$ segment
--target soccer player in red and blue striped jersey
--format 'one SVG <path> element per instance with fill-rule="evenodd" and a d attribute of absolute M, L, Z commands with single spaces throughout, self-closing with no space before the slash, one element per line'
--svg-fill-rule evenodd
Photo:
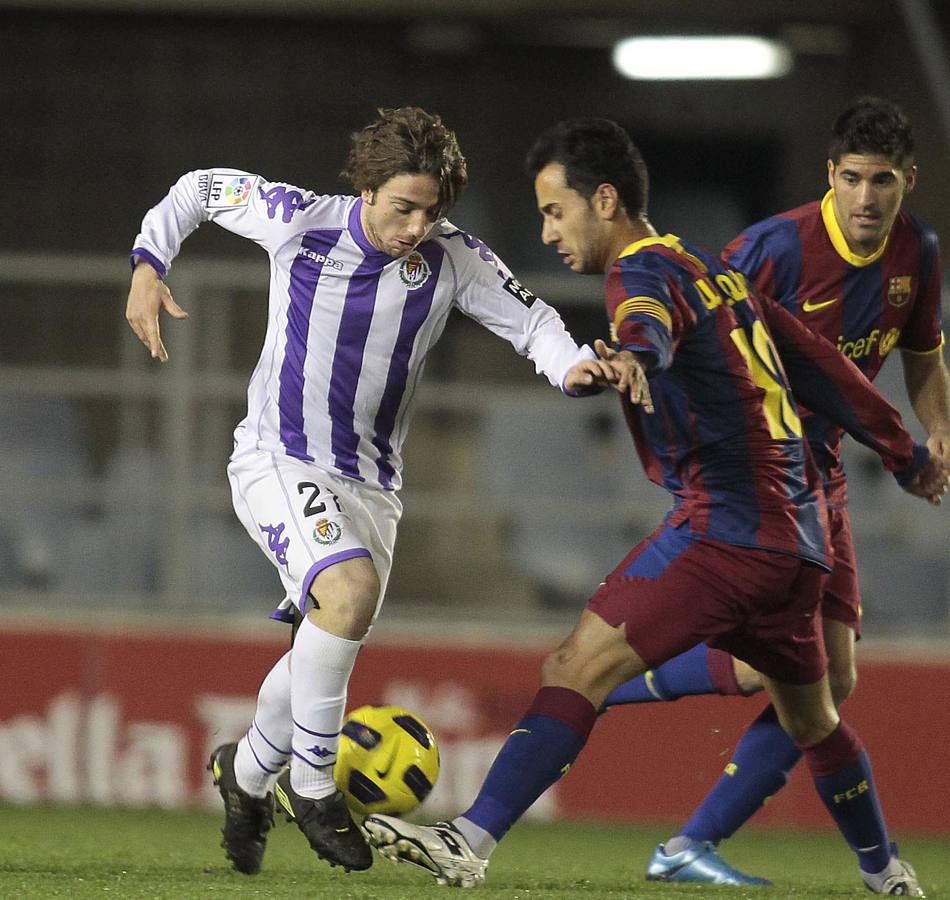
<path fill-rule="evenodd" d="M 576 273 L 607 272 L 606 297 L 614 348 L 598 343 L 598 354 L 613 365 L 626 417 L 647 475 L 672 493 L 674 506 L 656 532 L 632 550 L 593 594 L 571 635 L 543 663 L 541 690 L 503 746 L 471 808 L 451 822 L 419 827 L 388 816 L 369 816 L 364 823 L 372 844 L 387 856 L 425 868 L 442 882 L 470 887 L 482 882 L 492 849 L 536 798 L 570 768 L 596 721 L 598 708 L 617 685 L 704 641 L 735 655 L 763 674 L 780 719 L 808 761 L 819 794 L 859 860 L 866 885 L 879 894 L 889 879 L 920 895 L 912 869 L 892 852 L 866 754 L 857 736 L 838 716 L 829 688 L 818 607 L 822 577 L 829 565 L 824 497 L 788 384 L 800 385 L 804 400 L 874 448 L 909 491 L 932 498 L 947 488 L 942 466 L 910 438 L 896 413 L 843 356 L 776 305 L 766 308 L 745 277 L 672 235 L 659 236 L 646 218 L 647 173 L 639 153 L 621 127 L 607 120 L 585 119 L 560 124 L 540 137 L 528 160 L 543 221 L 542 236 Z"/>
<path fill-rule="evenodd" d="M 929 449 L 945 459 L 950 455 L 950 378 L 943 358 L 940 319 L 940 263 L 937 236 L 929 226 L 900 208 L 904 197 L 917 183 L 910 123 L 894 104 L 877 98 L 861 98 L 841 114 L 833 127 L 828 162 L 829 189 L 824 198 L 762 221 L 745 230 L 723 250 L 723 259 L 813 332 L 824 336 L 873 380 L 893 348 L 899 348 L 911 404 L 928 434 Z M 675 870 L 675 880 L 748 884 L 747 878 L 704 848 L 732 835 L 772 794 L 781 789 L 801 754 L 782 729 L 771 706 L 753 723 L 717 784 L 677 836 L 656 851 L 647 869 L 650 876 L 662 879 Z M 834 567 L 823 587 L 821 608 L 833 698 L 838 705 L 851 694 L 855 681 L 854 641 L 860 634 L 860 597 L 847 503 L 847 484 L 840 456 L 841 428 L 815 411 L 803 410 L 804 431 L 822 474 L 829 510 Z M 607 705 L 663 699 L 671 701 L 687 694 L 751 692 L 762 686 L 757 674 L 741 662 L 700 646 L 620 688 L 608 698 Z M 692 863 L 682 866 L 684 854 L 693 854 Z"/>

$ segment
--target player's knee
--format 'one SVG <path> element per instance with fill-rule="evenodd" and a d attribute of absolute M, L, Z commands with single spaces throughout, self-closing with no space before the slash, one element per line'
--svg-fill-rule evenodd
<path fill-rule="evenodd" d="M 737 684 L 742 694 L 747 695 L 755 693 L 764 689 L 764 684 L 760 673 L 744 662 L 736 658 L 733 658 L 733 666 Z"/>
<path fill-rule="evenodd" d="M 857 671 L 855 666 L 852 664 L 839 669 L 833 667 L 828 669 L 829 683 L 835 706 L 839 707 L 854 691 L 857 679 Z"/>
<path fill-rule="evenodd" d="M 311 586 L 310 594 L 315 604 L 310 616 L 316 624 L 333 634 L 352 640 L 362 640 L 372 623 L 378 603 L 381 586 L 374 564 L 368 558 L 362 557 L 329 567 L 318 575 Z"/>
<path fill-rule="evenodd" d="M 832 717 L 816 715 L 814 716 L 798 716 L 782 723 L 786 731 L 799 747 L 809 747 L 819 743 L 832 733 L 839 723 L 836 716 Z"/>

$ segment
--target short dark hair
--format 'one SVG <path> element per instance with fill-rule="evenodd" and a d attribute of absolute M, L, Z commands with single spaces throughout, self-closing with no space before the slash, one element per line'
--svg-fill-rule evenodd
<path fill-rule="evenodd" d="M 361 130 L 352 134 L 352 145 L 342 177 L 349 181 L 357 191 L 376 190 L 393 177 L 403 174 L 430 174 L 439 185 L 440 215 L 446 214 L 459 200 L 468 182 L 466 161 L 460 150 L 455 133 L 446 127 L 438 115 L 429 114 L 420 108 L 411 106 L 391 109 L 378 109 L 378 119 Z"/>
<path fill-rule="evenodd" d="M 565 168 L 566 185 L 590 200 L 600 184 L 609 183 L 615 187 L 628 215 L 634 219 L 645 215 L 647 210 L 649 183 L 647 168 L 640 152 L 623 128 L 611 120 L 594 118 L 580 118 L 561 122 L 542 133 L 528 154 L 525 165 L 528 175 L 533 178 L 547 165 L 553 162 L 562 164 Z"/>
<path fill-rule="evenodd" d="M 845 154 L 880 155 L 888 157 L 893 163 L 902 169 L 908 168 L 914 164 L 914 141 L 910 121 L 899 107 L 889 100 L 866 95 L 854 101 L 834 122 L 828 156 L 836 165 Z"/>

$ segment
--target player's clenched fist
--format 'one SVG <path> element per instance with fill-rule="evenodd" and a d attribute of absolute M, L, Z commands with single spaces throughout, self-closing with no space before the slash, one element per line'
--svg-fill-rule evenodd
<path fill-rule="evenodd" d="M 168 355 L 160 336 L 159 315 L 162 309 L 175 318 L 184 319 L 189 316 L 174 300 L 168 288 L 151 265 L 139 261 L 134 271 L 127 303 L 126 318 L 133 331 L 150 352 L 151 356 L 167 363 Z"/>
<path fill-rule="evenodd" d="M 909 484 L 905 486 L 905 490 L 912 495 L 924 498 L 934 505 L 940 505 L 942 497 L 946 492 L 950 483 L 950 474 L 944 462 L 937 456 L 932 453 L 916 478 Z"/>

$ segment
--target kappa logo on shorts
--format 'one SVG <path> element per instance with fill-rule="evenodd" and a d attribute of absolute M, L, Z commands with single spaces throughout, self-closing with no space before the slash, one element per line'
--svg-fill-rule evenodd
<path fill-rule="evenodd" d="M 410 290 L 415 290 L 423 286 L 431 275 L 431 268 L 420 252 L 414 251 L 402 260 L 398 270 L 400 278 L 405 286 Z"/>
<path fill-rule="evenodd" d="M 289 536 L 282 539 L 283 533 L 285 529 L 285 523 L 282 522 L 277 525 L 259 525 L 261 531 L 268 536 L 268 547 L 274 554 L 275 558 L 280 565 L 288 566 L 287 553 L 290 542 Z"/>
<path fill-rule="evenodd" d="M 250 199 L 253 184 L 251 178 L 243 175 L 237 175 L 214 173 L 211 178 L 208 194 L 207 205 L 208 209 L 221 208 L 227 208 L 247 205 Z"/>
<path fill-rule="evenodd" d="M 330 545 L 335 543 L 342 537 L 342 529 L 340 525 L 333 521 L 325 519 L 320 519 L 314 524 L 313 536 L 314 540 L 323 545 Z"/>

